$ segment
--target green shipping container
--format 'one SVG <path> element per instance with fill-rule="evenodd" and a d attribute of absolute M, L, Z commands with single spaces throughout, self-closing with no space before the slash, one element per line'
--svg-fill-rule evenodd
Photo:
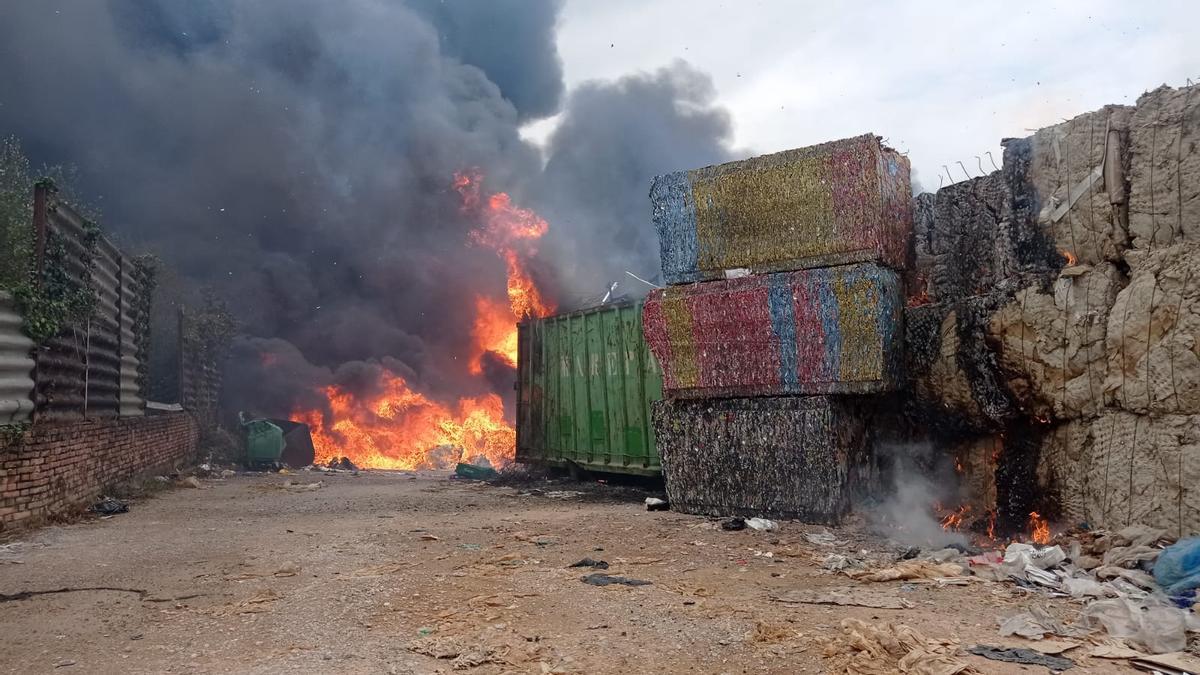
<path fill-rule="evenodd" d="M 662 398 L 662 374 L 646 344 L 642 329 L 642 302 L 615 304 L 546 318 L 529 320 L 519 325 L 517 429 L 517 462 L 569 467 L 571 463 L 592 471 L 653 475 L 662 473 L 652 427 L 650 404 Z"/>

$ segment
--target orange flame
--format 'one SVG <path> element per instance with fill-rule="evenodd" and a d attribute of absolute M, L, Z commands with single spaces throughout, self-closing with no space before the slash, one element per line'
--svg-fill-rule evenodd
<path fill-rule="evenodd" d="M 496 394 L 460 399 L 456 410 L 438 403 L 413 390 L 401 376 L 384 371 L 379 394 L 359 397 L 336 385 L 322 389 L 329 403 L 329 414 L 318 410 L 296 410 L 291 417 L 310 426 L 315 452 L 315 463 L 322 464 L 339 457 L 347 457 L 359 467 L 406 470 L 428 468 L 446 468 L 458 462 L 485 458 L 496 468 L 512 461 L 515 444 L 515 431 L 504 419 L 503 402 Z"/>
<path fill-rule="evenodd" d="M 392 469 L 447 468 L 457 462 L 485 458 L 496 468 L 511 462 L 515 455 L 515 431 L 504 416 L 503 400 L 495 394 L 459 399 L 456 406 L 434 401 L 416 391 L 398 374 L 387 372 L 382 376 L 380 393 L 362 397 L 335 385 L 320 390 L 329 403 L 327 409 L 295 410 L 292 417 L 311 426 L 317 464 L 345 456 L 360 467 Z M 485 195 L 481 192 L 482 173 L 476 168 L 454 174 L 452 185 L 461 198 L 461 211 L 479 223 L 468 235 L 470 243 L 492 249 L 505 261 L 507 302 L 485 293 L 476 294 L 471 353 L 466 355 L 469 373 L 482 374 L 482 357 L 489 353 L 510 366 L 517 365 L 517 322 L 525 317 L 550 315 L 556 307 L 541 294 L 528 271 L 528 260 L 536 253 L 535 242 L 548 231 L 548 223 L 533 211 L 516 206 L 505 192 Z"/>
<path fill-rule="evenodd" d="M 1051 534 L 1048 522 L 1035 511 L 1030 513 L 1029 526 L 1032 540 L 1038 544 L 1049 544 L 1051 540 Z"/>
<path fill-rule="evenodd" d="M 943 530 L 952 531 L 958 531 L 962 527 L 965 516 L 970 513 L 971 509 L 970 504 L 963 504 L 953 512 L 945 516 L 941 521 L 941 526 Z"/>
<path fill-rule="evenodd" d="M 993 509 L 988 512 L 987 536 L 989 540 L 995 540 L 995 533 L 996 511 Z"/>
<path fill-rule="evenodd" d="M 1060 255 L 1064 258 L 1068 267 L 1077 265 L 1077 259 L 1075 255 L 1071 252 L 1066 250 L 1059 250 Z"/>
<path fill-rule="evenodd" d="M 476 318 L 473 330 L 475 349 L 467 366 L 473 374 L 482 373 L 482 356 L 489 352 L 496 354 L 505 362 L 515 366 L 517 355 L 517 322 L 525 318 L 547 316 L 555 312 L 555 305 L 542 296 L 528 270 L 525 260 L 536 253 L 535 243 L 549 230 L 548 223 L 533 211 L 514 205 L 508 194 L 501 192 L 483 197 L 481 190 L 482 174 L 478 168 L 472 168 L 455 174 L 452 184 L 460 196 L 462 212 L 480 220 L 480 226 L 470 232 L 469 238 L 473 243 L 492 248 L 506 263 L 508 306 L 507 311 L 498 303 L 483 296 L 476 297 Z"/>

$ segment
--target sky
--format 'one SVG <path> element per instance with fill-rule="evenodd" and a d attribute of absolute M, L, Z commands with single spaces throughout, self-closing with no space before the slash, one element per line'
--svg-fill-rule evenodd
<path fill-rule="evenodd" d="M 738 153 L 750 156 L 871 132 L 884 136 L 893 147 L 908 153 L 922 186 L 934 190 L 945 177 L 944 164 L 956 182 L 964 177 L 959 160 L 971 176 L 992 168 L 986 151 L 1000 163 L 1000 138 L 1019 136 L 1110 103 L 1134 103 L 1141 93 L 1165 83 L 1177 87 L 1200 78 L 1200 48 L 1195 43 L 1200 17 L 1200 3 L 1177 0 L 1142 2 L 1095 0 L 1087 2 L 839 2 L 800 0 L 742 0 L 734 3 L 697 0 L 567 0 L 557 36 L 568 91 L 588 80 L 611 80 L 634 71 L 654 69 L 681 58 L 714 79 L 718 104 L 730 110 Z M 559 119 L 553 117 L 524 126 L 522 135 L 537 142 L 547 138 Z"/>

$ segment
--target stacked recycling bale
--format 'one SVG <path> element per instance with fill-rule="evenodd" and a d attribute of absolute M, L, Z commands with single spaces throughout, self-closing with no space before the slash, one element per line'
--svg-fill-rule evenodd
<path fill-rule="evenodd" d="M 656 436 L 673 509 L 711 515 L 769 515 L 830 522 L 845 514 L 854 493 L 868 488 L 874 471 L 859 396 L 895 390 L 901 381 L 904 302 L 899 269 L 905 268 L 912 228 L 912 203 L 908 160 L 868 135 L 655 178 L 651 191 L 653 217 L 659 236 L 664 277 L 671 286 L 651 292 L 644 309 L 644 333 L 663 371 L 665 399 L 653 408 Z"/>
<path fill-rule="evenodd" d="M 1132 106 L 1111 105 L 1040 130 L 1026 138 L 1006 139 L 1002 167 L 995 173 L 946 187 L 916 199 L 914 289 L 922 290 L 906 313 L 906 373 L 911 382 L 916 413 L 930 428 L 945 427 L 963 449 L 993 440 L 998 514 L 1018 524 L 1032 509 L 1064 521 L 1116 529 L 1135 523 L 1163 528 L 1179 537 L 1200 531 L 1200 359 L 1200 151 L 1200 84 L 1177 89 L 1164 86 L 1146 93 Z"/>

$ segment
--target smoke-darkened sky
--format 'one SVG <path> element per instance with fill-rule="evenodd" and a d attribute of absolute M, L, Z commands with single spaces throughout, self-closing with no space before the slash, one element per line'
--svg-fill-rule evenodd
<path fill-rule="evenodd" d="M 65 0 L 4 3 L 0 17 L 0 133 L 19 136 L 35 163 L 70 163 L 80 168 L 81 191 L 101 208 L 104 226 L 129 248 L 155 250 L 185 278 L 213 287 L 230 302 L 251 340 L 239 345 L 243 361 L 230 377 L 261 397 L 383 360 L 435 395 L 470 395 L 496 388 L 501 377 L 468 377 L 461 361 L 468 349 L 475 294 L 504 298 L 505 268 L 493 251 L 467 244 L 468 222 L 449 183 L 456 169 L 481 167 L 488 191 L 508 191 L 517 203 L 541 211 L 552 223 L 537 260 L 552 294 L 566 304 L 602 293 L 607 280 L 657 274 L 657 244 L 648 216 L 648 181 L 656 174 L 729 158 L 731 125 L 706 75 L 677 60 L 566 89 L 557 38 L 562 3 L 557 0 L 345 0 L 336 3 L 319 0 Z M 273 382 L 253 367 L 254 352 L 272 349 L 287 361 L 288 382 Z M 521 126 L 554 114 L 563 122 L 543 149 L 521 138 Z"/>

